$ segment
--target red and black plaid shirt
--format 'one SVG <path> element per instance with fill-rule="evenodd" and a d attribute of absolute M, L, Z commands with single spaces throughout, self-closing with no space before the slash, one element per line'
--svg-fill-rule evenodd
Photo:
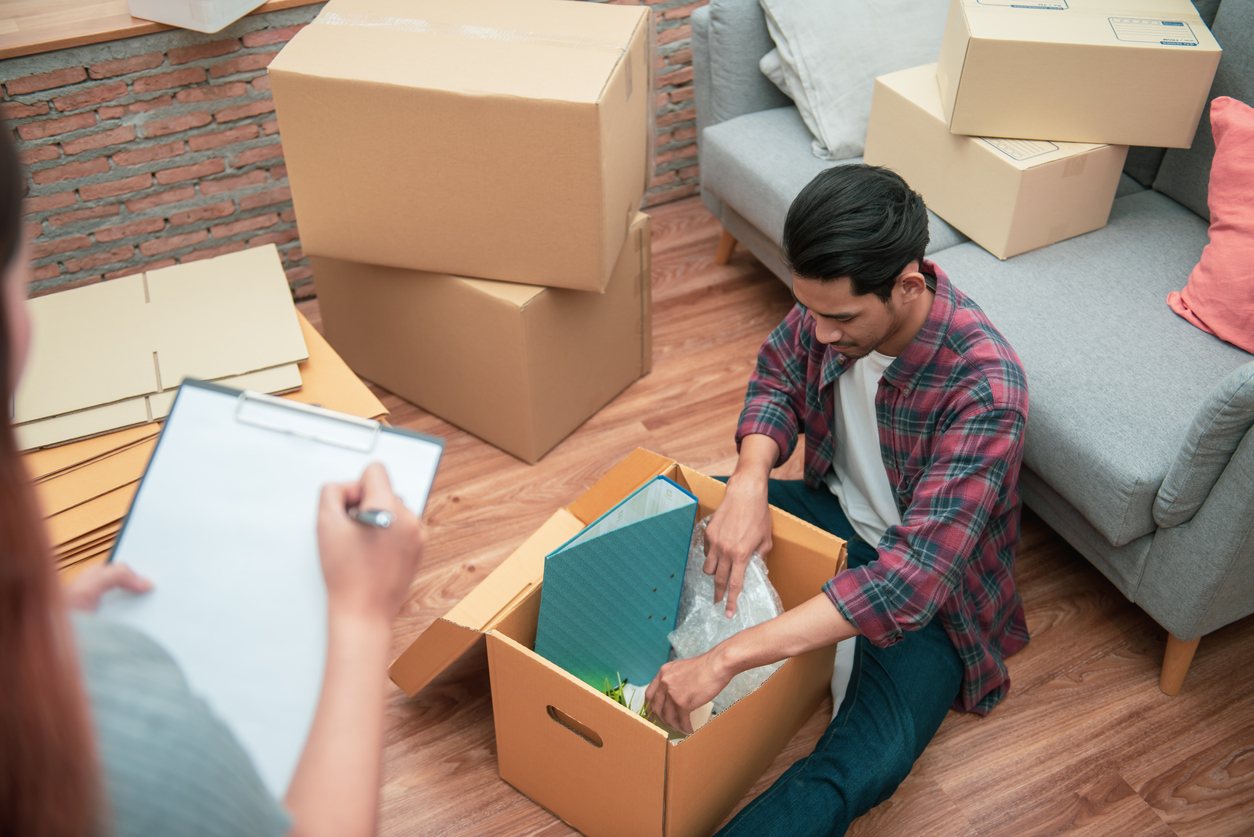
<path fill-rule="evenodd" d="M 938 617 L 966 667 L 957 707 L 984 715 L 1002 699 L 1010 686 L 1004 659 L 1026 645 L 1029 636 L 1012 569 L 1019 528 L 1018 481 L 1028 403 L 1025 373 L 1014 350 L 972 301 L 952 286 L 942 271 L 925 261 L 924 271 L 936 273 L 936 289 L 929 316 L 913 341 L 885 371 L 875 399 L 881 454 L 903 523 L 889 528 L 878 545 L 876 562 L 838 574 L 823 588 L 841 613 L 876 646 L 888 646 Z M 737 442 L 751 434 L 764 434 L 780 445 L 780 465 L 790 456 L 800 432 L 806 436 L 804 477 L 815 488 L 832 466 L 834 448 L 834 386 L 838 377 L 855 362 L 815 339 L 813 326 L 802 306 L 796 306 L 761 347 L 737 430 Z"/>

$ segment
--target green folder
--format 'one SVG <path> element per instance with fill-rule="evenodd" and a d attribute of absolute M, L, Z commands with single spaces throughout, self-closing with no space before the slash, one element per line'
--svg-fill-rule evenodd
<path fill-rule="evenodd" d="M 674 629 L 692 532 L 698 505 L 696 497 L 674 482 L 662 476 L 650 480 L 546 557 L 535 651 L 598 690 L 624 679 L 639 686 L 649 683 L 671 654 L 667 634 Z"/>

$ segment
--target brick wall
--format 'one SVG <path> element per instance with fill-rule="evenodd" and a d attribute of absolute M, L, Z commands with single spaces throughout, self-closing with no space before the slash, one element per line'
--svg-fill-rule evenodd
<path fill-rule="evenodd" d="M 296 298 L 312 296 L 311 274 L 299 241 L 265 67 L 286 41 L 322 7 L 316 4 L 247 18 L 214 35 L 171 31 L 0 62 L 4 99 L 0 109 L 15 134 L 28 177 L 27 216 L 37 294 L 274 242 L 278 247 Z M 645 203 L 654 205 L 697 193 L 697 177 L 689 15 L 706 0 L 645 0 L 653 7 L 656 30 L 656 171 Z M 636 5 L 642 0 L 610 0 Z"/>

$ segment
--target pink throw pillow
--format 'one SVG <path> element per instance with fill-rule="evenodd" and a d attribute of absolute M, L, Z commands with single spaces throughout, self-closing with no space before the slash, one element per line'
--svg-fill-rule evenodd
<path fill-rule="evenodd" d="M 1167 301 L 1172 310 L 1196 326 L 1254 354 L 1254 108 L 1230 97 L 1218 97 L 1211 102 L 1210 115 L 1216 148 L 1209 179 L 1208 205 L 1210 210 L 1209 240 L 1183 291 L 1169 293 Z"/>

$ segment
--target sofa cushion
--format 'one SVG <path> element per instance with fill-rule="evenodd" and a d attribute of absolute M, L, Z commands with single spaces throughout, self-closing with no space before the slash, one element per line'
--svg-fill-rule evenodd
<path fill-rule="evenodd" d="M 1227 96 L 1254 105 L 1254 3 L 1249 0 L 1227 0 L 1218 7 L 1212 30 L 1223 51 L 1209 97 L 1210 102 L 1221 96 Z M 1168 149 L 1152 187 L 1173 198 L 1208 220 L 1207 191 L 1211 161 L 1215 150 L 1208 104 L 1190 149 Z"/>
<path fill-rule="evenodd" d="M 1170 293 L 1166 301 L 1174 311 L 1193 325 L 1249 352 L 1254 352 L 1254 282 L 1251 278 L 1251 267 L 1254 263 L 1254 175 L 1254 108 L 1229 97 L 1220 97 L 1211 103 L 1212 132 L 1216 143 L 1215 157 L 1212 163 L 1208 195 L 1210 214 L 1209 240 L 1183 291 Z"/>
<path fill-rule="evenodd" d="M 821 171 L 834 165 L 860 162 L 860 157 L 835 163 L 816 158 L 810 152 L 811 138 L 795 107 L 789 106 L 740 116 L 706 128 L 702 135 L 702 188 L 713 192 L 776 242 L 782 241 L 784 223 L 789 206 L 801 189 Z M 966 237 L 929 211 L 930 253 L 964 241 Z"/>
<path fill-rule="evenodd" d="M 970 243 L 933 255 L 955 284 L 978 302 L 1019 353 L 1028 375 L 1030 404 L 1024 463 L 1078 509 L 1113 546 L 1121 546 L 1155 529 L 1152 507 L 1163 480 L 1177 456 L 1193 418 L 1220 379 L 1251 356 L 1188 325 L 1162 304 L 1163 296 L 1189 274 L 1208 238 L 1204 221 L 1155 191 L 1144 191 L 1115 200 L 1108 227 L 1002 262 Z"/>

